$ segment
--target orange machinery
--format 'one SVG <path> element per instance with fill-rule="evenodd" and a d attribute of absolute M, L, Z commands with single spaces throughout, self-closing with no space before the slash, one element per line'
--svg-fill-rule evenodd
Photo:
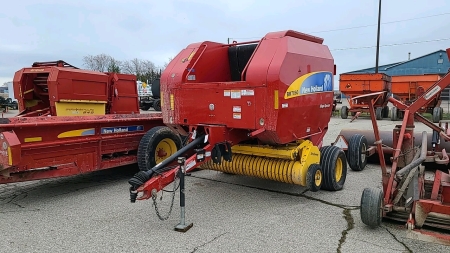
<path fill-rule="evenodd" d="M 375 109 L 377 119 L 387 118 L 389 115 L 389 109 L 387 106 L 387 99 L 388 95 L 391 91 L 391 77 L 383 73 L 374 73 L 372 74 L 362 73 L 356 74 L 340 74 L 339 87 L 340 91 L 347 97 L 349 107 L 345 106 L 341 106 L 341 118 L 347 119 L 349 111 L 355 119 L 361 112 L 369 112 L 369 105 L 373 98 Z M 377 93 L 376 98 L 370 97 L 370 98 L 363 95 L 372 94 Z M 356 99 L 352 98 L 359 97 Z"/>
<path fill-rule="evenodd" d="M 392 76 L 392 92 L 394 96 L 398 100 L 402 101 L 404 104 L 408 105 L 412 104 L 415 100 L 425 93 L 431 86 L 441 79 L 441 76 L 437 74 L 427 74 L 425 75 L 414 75 L 396 76 Z M 443 110 L 440 106 L 441 103 L 440 94 L 443 90 L 436 90 L 437 93 L 439 93 L 432 101 L 423 107 L 418 111 L 421 113 L 432 113 L 432 121 L 435 123 L 439 122 L 442 118 L 443 114 Z M 395 106 L 391 108 L 391 120 L 394 121 L 403 118 L 403 111 L 399 111 Z"/>

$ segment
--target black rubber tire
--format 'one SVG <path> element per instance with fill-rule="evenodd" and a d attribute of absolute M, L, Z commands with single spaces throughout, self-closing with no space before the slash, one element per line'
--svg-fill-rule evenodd
<path fill-rule="evenodd" d="M 384 118 L 388 118 L 389 116 L 389 107 L 387 106 L 386 105 L 383 109 L 382 113 L 382 117 Z"/>
<path fill-rule="evenodd" d="M 375 228 L 381 225 L 382 219 L 383 195 L 382 190 L 377 188 L 365 188 L 361 196 L 360 209 L 360 214 L 362 222 L 371 228 Z"/>
<path fill-rule="evenodd" d="M 398 110 L 395 106 L 391 108 L 391 121 L 397 121 L 398 119 Z"/>
<path fill-rule="evenodd" d="M 347 158 L 349 166 L 353 171 L 362 171 L 365 167 L 367 164 L 367 156 L 361 157 L 362 152 L 364 152 L 367 150 L 368 146 L 367 140 L 365 136 L 360 134 L 354 134 L 356 135 L 352 135 L 349 141 L 349 145 L 347 153 Z"/>
<path fill-rule="evenodd" d="M 311 164 L 308 169 L 307 171 L 306 180 L 306 186 L 310 192 L 315 192 L 319 191 L 323 183 L 323 173 L 320 165 L 318 164 Z M 315 178 L 317 171 L 320 171 L 321 175 L 321 178 L 320 183 L 318 186 L 316 183 Z"/>
<path fill-rule="evenodd" d="M 161 111 L 161 101 L 162 100 L 158 99 L 154 101 L 153 106 L 154 110 L 157 111 Z"/>
<path fill-rule="evenodd" d="M 376 119 L 378 120 L 382 120 L 383 118 L 383 108 L 379 107 L 377 107 L 375 113 L 376 111 Z"/>
<path fill-rule="evenodd" d="M 440 120 L 442 116 L 441 115 L 441 111 L 440 107 L 436 107 L 434 108 L 433 109 L 432 118 L 432 122 L 434 123 L 438 123 Z"/>
<path fill-rule="evenodd" d="M 343 119 L 347 119 L 348 117 L 348 107 L 346 106 L 342 106 L 341 109 L 341 118 Z"/>
<path fill-rule="evenodd" d="M 180 136 L 173 132 L 170 128 L 163 126 L 158 126 L 149 130 L 141 139 L 138 147 L 137 156 L 139 170 L 147 170 L 153 168 L 156 164 L 156 148 L 161 141 L 167 138 L 173 140 L 177 148 L 177 150 L 172 151 L 172 154 L 179 150 L 182 146 L 182 144 Z"/>
<path fill-rule="evenodd" d="M 153 106 L 149 103 L 146 103 L 142 105 L 141 108 L 142 110 L 147 111 Z"/>
<path fill-rule="evenodd" d="M 320 154 L 320 164 L 322 169 L 323 175 L 323 183 L 321 188 L 328 191 L 338 191 L 342 189 L 345 183 L 347 172 L 347 163 L 346 156 L 343 150 L 336 146 L 325 146 L 320 149 L 321 156 Z M 336 165 L 339 159 L 342 163 L 342 173 L 340 179 L 336 178 Z"/>

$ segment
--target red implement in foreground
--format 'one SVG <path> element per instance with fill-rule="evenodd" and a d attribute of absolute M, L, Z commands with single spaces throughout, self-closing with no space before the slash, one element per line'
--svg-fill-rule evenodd
<path fill-rule="evenodd" d="M 344 132 L 353 134 L 370 136 L 370 144 L 375 144 L 358 158 L 363 162 L 367 162 L 367 155 L 371 155 L 374 148 L 378 154 L 382 171 L 382 189 L 374 188 L 365 188 L 361 198 L 361 220 L 369 226 L 375 227 L 380 225 L 383 217 L 397 220 L 406 221 L 407 229 L 429 235 L 435 235 L 435 239 L 450 245 L 450 235 L 431 232 L 423 230 L 428 226 L 450 231 L 450 170 L 448 152 L 450 137 L 450 121 L 440 121 L 438 125 L 432 123 L 420 114 L 420 110 L 436 99 L 440 92 L 450 84 L 450 73 L 449 73 L 430 87 L 412 103 L 408 105 L 390 96 L 387 100 L 404 113 L 402 124 L 395 127 L 389 138 L 389 133 L 379 131 L 374 113 L 374 105 L 376 94 L 371 96 L 370 112 L 374 130 L 372 134 L 368 131 L 355 131 L 347 130 L 342 132 L 340 137 L 349 138 Z M 431 128 L 433 134 L 428 134 L 424 131 L 421 135 L 414 133 L 414 126 L 416 120 Z M 385 153 L 391 154 L 392 165 L 389 171 L 385 161 Z M 450 49 L 446 49 L 449 59 L 450 57 Z M 362 142 L 367 145 L 368 141 Z M 353 147 L 349 146 L 349 150 Z"/>
<path fill-rule="evenodd" d="M 20 112 L 17 117 L 0 119 L 0 183 L 7 183 L 67 176 L 136 163 L 142 168 L 152 167 L 174 153 L 182 145 L 179 137 L 163 125 L 161 114 L 139 114 L 136 80 L 135 75 L 130 75 L 80 70 L 62 61 L 57 62 L 35 63 L 31 68 L 24 68 L 16 72 L 14 80 L 15 93 L 18 100 Z"/>

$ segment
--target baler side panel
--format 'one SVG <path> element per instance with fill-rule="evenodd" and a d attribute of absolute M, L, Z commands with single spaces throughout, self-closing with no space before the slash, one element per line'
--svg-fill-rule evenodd
<path fill-rule="evenodd" d="M 248 87 L 244 84 L 230 86 L 224 82 L 220 84 L 198 84 L 193 87 L 193 84 L 182 84 L 190 88 L 174 89 L 174 107 L 175 115 L 174 120 L 175 124 L 186 124 L 190 125 L 207 124 L 213 124 L 226 125 L 232 128 L 251 129 L 255 129 L 255 106 L 260 103 L 255 98 L 258 93 L 262 96 L 264 91 L 256 89 L 252 87 Z"/>
<path fill-rule="evenodd" d="M 192 82 L 193 83 L 220 82 L 227 82 L 231 80 L 230 73 L 230 69 L 228 59 L 228 47 L 223 47 L 222 44 L 209 42 L 205 42 L 197 51 L 189 63 L 188 71 L 189 75 L 188 79 L 185 81 L 188 83 Z"/>
<path fill-rule="evenodd" d="M 139 107 L 138 90 L 137 92 L 136 78 L 134 75 L 114 74 L 110 74 L 117 77 L 117 80 L 110 80 L 111 86 L 111 90 L 109 94 L 111 103 L 111 107 L 109 111 L 110 114 L 129 114 L 133 113 L 138 114 L 140 113 Z"/>
<path fill-rule="evenodd" d="M 57 101 L 65 100 L 98 101 L 107 102 L 108 98 L 108 75 L 100 72 L 81 72 L 71 69 L 58 68 L 54 67 L 55 71 L 49 77 L 49 90 L 55 91 L 50 100 Z"/>
<path fill-rule="evenodd" d="M 311 135 L 323 133 L 327 128 L 332 107 L 333 99 L 333 81 L 334 61 L 327 47 L 318 43 L 303 40 L 295 39 L 291 37 L 285 37 L 281 39 L 263 41 L 261 44 L 272 41 L 277 49 L 276 53 L 271 62 L 267 75 L 268 81 L 268 100 L 270 100 L 269 94 L 278 92 L 278 98 L 273 102 L 277 104 L 265 103 L 272 106 L 266 106 L 266 117 L 268 120 L 266 132 L 257 136 L 260 140 L 266 143 L 286 143 L 290 142 L 294 139 L 301 139 Z M 299 92 L 299 96 L 285 99 L 285 95 L 291 85 L 295 85 L 296 80 L 316 72 L 323 72 L 324 70 L 326 74 L 316 74 L 321 76 L 322 80 L 316 80 L 318 87 L 323 89 L 322 92 L 301 95 L 298 86 L 295 92 Z M 324 88 L 324 77 L 328 75 L 327 84 Z"/>

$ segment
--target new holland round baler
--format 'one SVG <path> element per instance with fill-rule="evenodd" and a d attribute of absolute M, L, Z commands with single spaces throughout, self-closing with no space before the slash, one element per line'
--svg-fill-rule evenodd
<path fill-rule="evenodd" d="M 162 74 L 161 85 L 162 114 L 164 123 L 174 131 L 188 138 L 190 142 L 176 153 L 150 170 L 142 170 L 129 180 L 131 201 L 147 199 L 173 181 L 181 167 L 166 166 L 178 157 L 183 156 L 187 158 L 185 173 L 197 168 L 214 170 L 229 173 L 256 177 L 304 186 L 313 192 L 322 189 L 333 191 L 341 190 L 346 179 L 347 161 L 344 153 L 339 147 L 323 145 L 323 137 L 327 133 L 333 102 L 333 79 L 335 72 L 334 61 L 330 51 L 321 38 L 290 30 L 286 31 L 268 33 L 261 40 L 241 43 L 225 44 L 207 41 L 191 44 L 181 51 L 169 64 Z"/>

